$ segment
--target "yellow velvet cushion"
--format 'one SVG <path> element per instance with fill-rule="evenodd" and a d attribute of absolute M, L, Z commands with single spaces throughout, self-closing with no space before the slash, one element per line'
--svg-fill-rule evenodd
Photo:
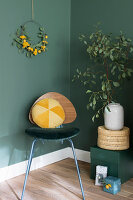
<path fill-rule="evenodd" d="M 58 101 L 54 99 L 50 98 L 46 98 L 46 99 L 41 100 L 34 105 L 31 112 L 33 121 L 39 126 L 42 128 L 53 128 L 57 127 L 62 124 L 65 119 L 65 113 L 62 107 Z"/>

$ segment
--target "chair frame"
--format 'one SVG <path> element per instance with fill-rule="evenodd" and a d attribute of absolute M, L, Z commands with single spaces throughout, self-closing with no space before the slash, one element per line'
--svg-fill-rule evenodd
<path fill-rule="evenodd" d="M 30 170 L 31 165 L 34 152 L 35 145 L 38 140 L 41 140 L 44 145 L 44 143 L 45 139 L 35 138 L 32 143 L 30 154 L 27 166 L 27 170 L 26 171 L 24 183 L 21 197 L 21 200 L 23 200 L 24 196 L 24 194 L 26 186 L 27 180 Z M 78 177 L 80 185 L 82 195 L 83 199 L 84 200 L 85 200 L 85 197 L 83 187 L 81 178 L 80 174 L 80 170 L 79 168 L 77 159 L 74 146 L 73 142 L 71 138 L 67 138 L 62 140 L 61 141 L 62 145 L 64 141 L 64 140 L 68 140 L 70 143 L 72 150 L 76 166 Z"/>
<path fill-rule="evenodd" d="M 77 114 L 75 109 L 73 105 L 65 96 L 55 92 L 48 92 L 37 99 L 34 103 L 30 110 L 29 114 L 29 118 L 30 122 L 34 124 L 33 120 L 32 119 L 32 113 L 31 115 L 32 108 L 35 104 L 36 103 L 41 100 L 47 98 L 52 98 L 58 101 L 59 101 L 63 108 L 65 112 L 65 119 L 63 123 L 64 124 L 70 123 L 74 121 L 76 118 Z M 34 138 L 33 142 L 32 143 L 30 154 L 27 166 L 23 188 L 21 198 L 21 200 L 23 200 L 28 176 L 29 174 L 31 165 L 34 152 L 35 145 L 38 140 L 41 140 L 43 144 L 46 139 L 38 138 Z M 68 140 L 71 146 L 75 162 L 78 176 L 79 181 L 82 195 L 83 199 L 84 200 L 85 200 L 85 197 L 82 182 L 80 174 L 80 172 L 77 159 L 73 142 L 71 138 L 69 137 L 60 140 L 63 145 L 63 141 Z"/>

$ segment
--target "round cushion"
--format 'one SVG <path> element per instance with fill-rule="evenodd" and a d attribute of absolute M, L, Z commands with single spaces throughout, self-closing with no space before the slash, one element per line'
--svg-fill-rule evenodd
<path fill-rule="evenodd" d="M 41 100 L 36 103 L 33 107 L 31 112 L 33 121 L 39 126 L 42 128 L 53 128 L 57 127 L 61 125 L 65 119 L 65 113 L 62 107 L 58 101 L 54 99 L 50 98 L 46 98 L 46 99 Z"/>

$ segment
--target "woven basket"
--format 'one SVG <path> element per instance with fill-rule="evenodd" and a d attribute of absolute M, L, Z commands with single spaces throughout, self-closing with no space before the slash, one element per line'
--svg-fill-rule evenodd
<path fill-rule="evenodd" d="M 103 126 L 99 126 L 98 129 L 98 138 L 97 145 L 101 148 L 111 150 L 125 150 L 129 148 L 129 141 L 130 129 L 128 127 L 124 127 L 122 130 L 116 131 L 109 130 L 107 129 Z"/>

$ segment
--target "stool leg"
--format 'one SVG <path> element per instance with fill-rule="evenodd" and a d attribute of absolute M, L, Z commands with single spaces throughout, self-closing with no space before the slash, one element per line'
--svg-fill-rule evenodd
<path fill-rule="evenodd" d="M 77 170 L 77 172 L 78 176 L 81 189 L 83 200 L 85 200 L 84 192 L 81 178 L 80 173 L 80 172 L 78 164 L 76 155 L 74 147 L 74 145 L 71 139 L 68 139 L 71 145 L 72 149 L 75 162 Z"/>
<path fill-rule="evenodd" d="M 26 184 L 28 176 L 30 169 L 33 156 L 35 143 L 36 143 L 37 139 L 34 139 L 33 143 L 32 141 L 32 145 L 30 155 L 28 162 L 27 168 L 26 172 L 25 177 L 23 188 L 22 195 L 21 196 L 21 200 L 23 200 L 25 190 L 26 186 Z"/>

